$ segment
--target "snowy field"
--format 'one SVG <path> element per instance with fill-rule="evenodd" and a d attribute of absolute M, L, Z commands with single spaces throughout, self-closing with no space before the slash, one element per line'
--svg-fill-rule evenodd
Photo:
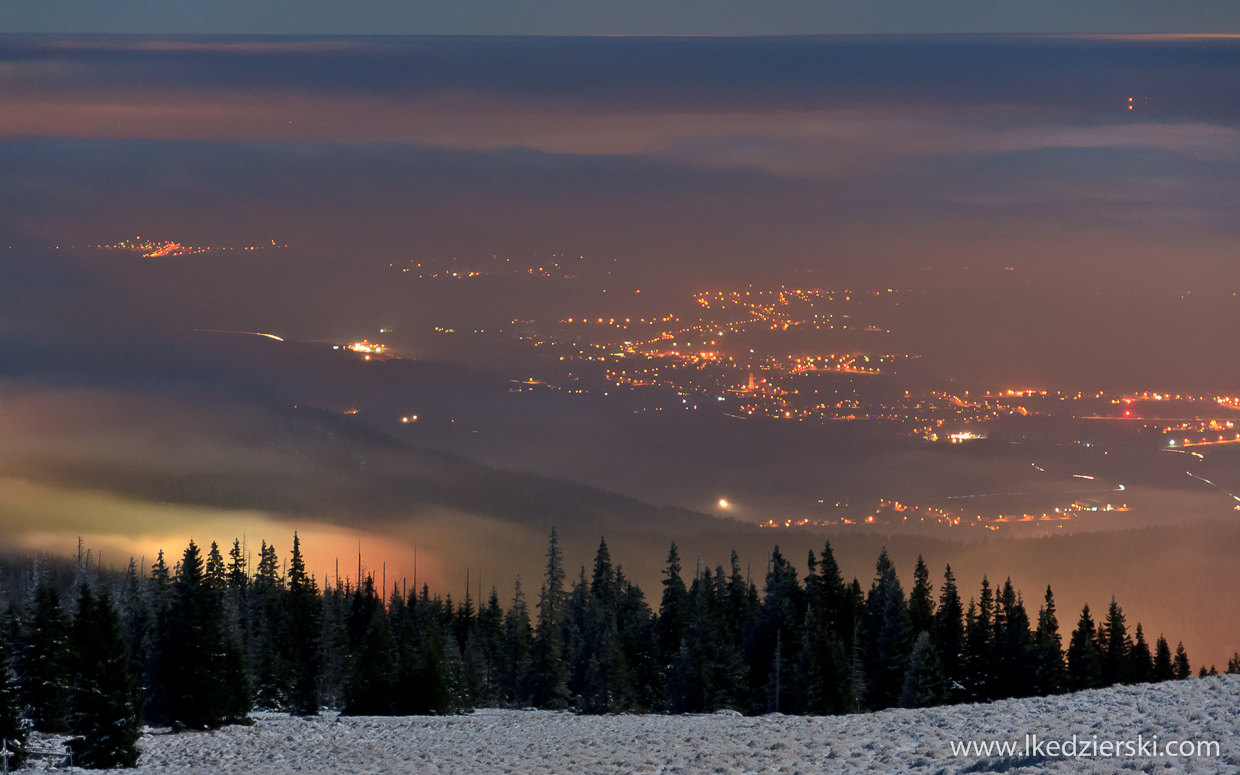
<path fill-rule="evenodd" d="M 588 717 L 540 711 L 480 711 L 471 715 L 439 718 L 324 717 L 298 720 L 281 715 L 261 715 L 254 727 L 233 727 L 210 733 L 169 734 L 158 730 L 144 736 L 140 771 L 166 773 L 454 773 L 760 773 L 885 772 L 898 773 L 1011 772 L 1240 772 L 1240 675 L 1216 678 L 1086 692 L 1068 697 L 1019 700 L 916 711 L 903 710 L 845 717 L 637 716 Z M 1023 751 L 1025 734 L 1054 739 L 1151 740 L 1218 741 L 1220 755 L 1185 758 L 1146 755 L 1071 760 Z M 1019 741 L 1021 749 L 1013 756 L 952 756 L 951 741 Z"/>

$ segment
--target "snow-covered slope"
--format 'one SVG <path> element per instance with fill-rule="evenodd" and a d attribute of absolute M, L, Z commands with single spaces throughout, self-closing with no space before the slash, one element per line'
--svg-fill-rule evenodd
<path fill-rule="evenodd" d="M 262 714 L 253 728 L 235 727 L 212 733 L 151 733 L 143 739 L 142 771 L 166 773 L 248 772 L 253 773 L 535 773 L 962 772 L 1240 772 L 1240 675 L 1094 691 L 1067 696 L 829 718 L 774 716 L 747 718 L 736 715 L 583 717 L 565 713 L 526 711 L 482 711 L 466 716 L 435 718 L 320 717 L 309 720 Z M 1072 759 L 1024 751 L 1026 733 L 1043 740 L 1114 741 L 1157 741 L 1161 749 L 1170 741 L 1217 741 L 1219 755 L 1187 758 L 1145 755 Z M 1015 755 L 953 756 L 951 742 L 1018 741 Z"/>

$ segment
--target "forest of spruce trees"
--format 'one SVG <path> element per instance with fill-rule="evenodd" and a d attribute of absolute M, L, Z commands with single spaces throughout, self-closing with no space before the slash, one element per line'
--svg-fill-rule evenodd
<path fill-rule="evenodd" d="M 428 588 L 380 590 L 373 574 L 322 589 L 307 571 L 296 535 L 287 564 L 264 542 L 253 569 L 239 540 L 225 556 L 214 542 L 205 552 L 192 541 L 171 567 L 161 553 L 149 570 L 131 560 L 126 572 L 105 571 L 80 558 L 75 568 L 58 574 L 35 562 L 21 589 L 6 595 L 0 637 L 0 737 L 14 754 L 10 767 L 24 762 L 29 730 L 68 735 L 76 764 L 97 767 L 134 766 L 142 723 L 198 730 L 248 722 L 254 708 L 311 716 L 325 708 L 358 715 L 448 714 L 479 707 L 570 709 L 583 713 L 651 712 L 702 713 L 728 708 L 744 713 L 835 714 L 1051 694 L 1122 684 L 1183 679 L 1193 675 L 1182 643 L 1173 652 L 1161 634 L 1151 646 L 1139 622 L 1132 631 L 1114 598 L 1098 620 L 1086 605 L 1065 644 L 1049 586 L 1032 615 L 1009 580 L 994 588 L 986 578 L 966 602 L 948 565 L 936 594 L 927 566 L 919 557 L 907 595 L 884 549 L 867 591 L 857 579 L 845 583 L 829 545 L 808 556 L 804 580 L 776 547 L 760 585 L 741 571 L 735 551 L 729 568 L 700 569 L 686 585 L 676 545 L 670 546 L 657 612 L 611 558 L 603 540 L 592 565 L 569 584 L 556 532 L 552 529 L 545 574 L 532 610 L 518 581 L 506 609 L 493 588 L 486 601 L 433 596 Z M 1226 672 L 1240 673 L 1240 654 Z"/>

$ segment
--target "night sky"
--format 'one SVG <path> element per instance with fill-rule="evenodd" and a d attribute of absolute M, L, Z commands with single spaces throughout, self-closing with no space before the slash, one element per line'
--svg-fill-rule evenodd
<path fill-rule="evenodd" d="M 4 31 L 24 32 L 331 34 L 566 35 L 779 35 L 802 34 L 1054 33 L 1237 33 L 1240 29 L 1240 13 L 1232 3 L 1209 0 L 1183 0 L 1173 3 L 1156 0 L 1031 0 L 1004 4 L 983 0 L 946 0 L 930 3 L 907 0 L 781 0 L 759 3 L 742 0 L 689 0 L 673 3 L 644 0 L 619 4 L 598 1 L 540 0 L 434 0 L 412 3 L 401 0 L 368 0 L 352 4 L 333 0 L 275 0 L 258 4 L 236 0 L 120 0 L 103 5 L 89 0 L 9 0 L 2 23 Z"/>
<path fill-rule="evenodd" d="M 931 38 L 827 39 L 228 39 L 10 38 L 2 52 L 0 239 L 29 249 L 153 236 L 197 245 L 286 243 L 298 269 L 248 263 L 235 271 L 270 273 L 244 282 L 212 261 L 156 270 L 190 274 L 155 294 L 124 300 L 124 313 L 195 327 L 266 329 L 300 338 L 347 336 L 378 309 L 423 323 L 464 310 L 456 299 L 442 311 L 374 287 L 369 268 L 407 257 L 574 253 L 610 263 L 625 283 L 677 295 L 727 284 L 784 281 L 816 272 L 815 284 L 943 288 L 933 327 L 907 326 L 908 346 L 953 365 L 953 377 L 1021 379 L 1046 386 L 1225 390 L 1240 374 L 1233 359 L 1217 357 L 1216 338 L 1236 335 L 1235 317 L 1222 315 L 1240 284 L 1235 256 L 1240 104 L 1234 39 Z M 527 316 L 516 299 L 477 305 L 498 320 Z M 572 304 L 555 296 L 529 301 L 568 315 Z"/>

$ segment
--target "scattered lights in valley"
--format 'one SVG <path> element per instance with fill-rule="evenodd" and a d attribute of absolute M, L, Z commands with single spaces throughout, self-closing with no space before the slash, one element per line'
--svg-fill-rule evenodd
<path fill-rule="evenodd" d="M 1013 416 L 1069 417 L 1102 420 L 1149 420 L 1155 429 L 1169 429 L 1171 424 L 1133 404 L 1158 401 L 1195 402 L 1194 409 L 1216 401 L 1216 409 L 1240 411 L 1240 398 L 1143 393 L 1116 397 L 1099 392 L 1046 390 L 1025 387 L 982 390 L 917 388 L 903 382 L 903 373 L 921 359 L 920 354 L 895 352 L 883 344 L 892 330 L 889 312 L 913 291 L 890 288 L 871 290 L 780 287 L 762 288 L 750 285 L 745 290 L 711 290 L 692 294 L 684 308 L 640 315 L 619 305 L 567 315 L 551 322 L 515 319 L 504 329 L 490 331 L 547 355 L 563 370 L 551 389 L 580 394 L 596 393 L 633 402 L 633 412 L 701 411 L 709 406 L 733 418 L 825 423 L 861 421 L 891 425 L 902 434 L 932 442 L 960 444 L 987 439 L 986 423 Z M 554 253 L 547 258 L 494 256 L 469 262 L 458 259 L 411 261 L 409 267 L 388 264 L 421 280 L 479 277 L 491 274 L 526 275 L 592 283 L 606 280 L 612 262 Z M 1217 434 L 1176 440 L 1176 445 L 1239 442 L 1237 433 L 1225 438 Z M 456 334 L 458 329 L 436 325 L 437 333 Z M 1197 432 L 1225 430 L 1206 423 Z"/>
<path fill-rule="evenodd" d="M 1019 443 L 1029 420 L 1046 417 L 1075 424 L 1062 443 L 1107 456 L 1090 429 L 1147 433 L 1151 448 L 1204 458 L 1191 447 L 1240 443 L 1234 412 L 1240 411 L 1240 396 L 1186 395 L 1164 392 L 1116 393 L 1023 386 L 986 386 L 925 377 L 918 353 L 902 352 L 893 343 L 901 330 L 895 308 L 913 291 L 890 288 L 869 290 L 780 287 L 703 291 L 654 309 L 640 289 L 613 287 L 609 262 L 556 254 L 546 257 L 421 260 L 387 265 L 412 281 L 430 283 L 505 275 L 518 281 L 575 283 L 578 308 L 549 320 L 516 317 L 477 328 L 434 325 L 433 332 L 459 339 L 484 336 L 534 358 L 539 378 L 515 372 L 508 381 L 506 392 L 520 396 L 548 391 L 606 402 L 637 415 L 707 412 L 738 422 L 802 423 L 827 427 L 837 423 L 863 423 L 902 443 L 956 446 L 964 454 L 987 444 Z M 817 503 L 796 518 L 761 522 L 767 528 L 919 526 L 957 530 L 1021 529 L 1051 533 L 1082 519 L 1131 510 L 1109 494 L 1125 488 L 1099 490 L 1100 482 L 1088 492 L 1067 484 L 1035 498 L 991 497 L 1016 494 L 950 495 L 929 504 L 908 504 L 896 498 L 869 505 Z M 336 347 L 368 360 L 393 357 L 386 345 L 364 340 Z M 714 501 L 719 512 L 737 512 L 730 498 Z M 396 417 L 403 426 L 419 421 L 417 414 Z M 1065 483 L 1091 477 L 1064 474 Z"/>
<path fill-rule="evenodd" d="M 362 360 L 367 361 L 379 359 L 397 359 L 397 356 L 390 353 L 387 345 L 376 343 L 372 343 L 367 340 L 363 340 L 358 342 L 342 345 L 334 345 L 333 349 L 357 354 L 362 356 Z"/>
<path fill-rule="evenodd" d="M 349 350 L 357 353 L 374 354 L 382 354 L 386 353 L 388 349 L 385 345 L 376 343 L 371 343 L 367 340 L 361 340 L 363 341 L 350 344 L 345 347 Z"/>
<path fill-rule="evenodd" d="M 521 276 L 530 278 L 575 280 L 585 260 L 584 256 L 571 257 L 561 254 L 553 254 L 545 258 L 534 257 L 525 259 L 495 255 L 482 259 L 468 259 L 456 257 L 411 259 L 401 262 L 394 261 L 387 264 L 388 268 L 409 279 L 422 280 L 452 280 L 471 279 L 492 276 Z"/>
<path fill-rule="evenodd" d="M 861 527 L 939 527 L 996 531 L 1002 526 L 1020 524 L 1050 528 L 1062 529 L 1064 524 L 1088 515 L 1103 512 L 1126 512 L 1130 510 L 1128 505 L 1077 499 L 1067 501 L 1062 505 L 1039 511 L 1022 511 L 1007 513 L 1001 510 L 979 513 L 975 510 L 909 504 L 896 500 L 880 498 L 876 504 L 867 505 L 844 502 L 828 503 L 819 499 L 818 508 L 829 512 L 829 516 L 779 520 L 769 519 L 758 524 L 761 528 L 775 529 Z"/>
<path fill-rule="evenodd" d="M 112 251 L 123 251 L 137 253 L 146 258 L 172 257 L 211 253 L 259 251 L 288 248 L 288 245 L 277 245 L 273 239 L 269 245 L 246 246 L 238 247 L 215 246 L 199 247 L 185 245 L 176 241 L 145 239 L 139 236 L 132 240 L 125 240 L 112 244 L 101 244 L 80 246 L 81 247 Z M 71 250 L 79 246 L 70 246 Z"/>
<path fill-rule="evenodd" d="M 866 379 L 895 375 L 897 368 L 918 357 L 914 355 L 853 350 L 806 352 L 804 343 L 788 347 L 793 352 L 771 352 L 770 337 L 818 332 L 820 342 L 835 333 L 868 336 L 890 333 L 890 328 L 867 319 L 877 295 L 880 309 L 896 297 L 894 288 L 877 294 L 782 288 L 768 290 L 751 288 L 747 290 L 702 292 L 692 296 L 692 310 L 650 316 L 584 315 L 561 318 L 554 327 L 531 328 L 527 337 L 536 345 L 559 353 L 558 361 L 608 364 L 598 376 L 608 386 L 641 392 L 655 399 L 637 411 L 696 410 L 709 403 L 738 418 L 766 417 L 802 421 L 890 418 L 903 413 L 887 404 L 863 413 Z M 762 353 L 744 343 L 756 336 L 766 339 Z M 676 396 L 679 401 L 660 402 L 658 395 Z M 821 380 L 843 376 L 843 384 Z"/>

